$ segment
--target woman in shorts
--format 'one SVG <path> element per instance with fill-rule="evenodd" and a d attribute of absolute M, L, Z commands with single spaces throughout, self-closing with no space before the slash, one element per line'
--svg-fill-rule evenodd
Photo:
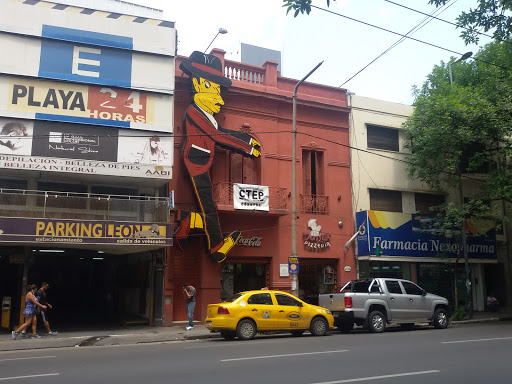
<path fill-rule="evenodd" d="M 37 320 L 36 314 L 37 310 L 37 307 L 45 309 L 48 307 L 45 305 L 41 305 L 37 300 L 34 294 L 37 289 L 37 285 L 33 284 L 32 285 L 28 285 L 27 290 L 24 314 L 25 321 L 16 331 L 12 331 L 12 339 L 16 340 L 18 334 L 26 329 L 32 324 L 32 338 L 40 338 L 40 336 L 36 334 Z"/>

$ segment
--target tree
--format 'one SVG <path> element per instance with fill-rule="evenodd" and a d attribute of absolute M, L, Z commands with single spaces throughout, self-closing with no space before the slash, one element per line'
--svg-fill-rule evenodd
<path fill-rule="evenodd" d="M 512 31 L 512 17 L 505 14 L 512 10 L 512 0 L 478 0 L 478 4 L 476 8 L 472 8 L 467 12 L 462 12 L 457 18 L 458 25 L 465 28 L 461 35 L 466 44 L 474 43 L 478 43 L 479 39 L 479 32 L 482 28 L 486 33 L 490 30 L 494 30 L 493 34 L 493 38 L 502 41 L 510 38 Z M 429 4 L 435 4 L 437 7 L 445 5 L 449 0 L 429 0 Z"/>
<path fill-rule="evenodd" d="M 294 12 L 294 17 L 296 17 L 300 14 L 302 14 L 306 13 L 309 15 L 311 11 L 311 6 L 312 0 L 283 0 L 283 7 L 287 7 L 287 15 L 292 9 Z M 326 0 L 327 6 L 328 8 L 330 5 L 330 0 Z"/>
<path fill-rule="evenodd" d="M 462 243 L 467 244 L 464 240 L 466 218 L 500 218 L 500 212 L 494 209 L 501 200 L 512 201 L 512 171 L 510 161 L 512 146 L 512 76 L 508 64 L 512 59 L 512 44 L 507 41 L 489 44 L 480 51 L 472 62 L 460 62 L 452 66 L 454 82 L 450 85 L 449 64 L 443 63 L 435 67 L 421 88 L 416 90 L 415 111 L 404 125 L 406 144 L 411 153 L 408 159 L 409 178 L 423 180 L 430 188 L 438 190 L 451 190 L 459 192 L 459 201 L 446 204 L 437 208 L 441 211 L 445 228 L 458 224 Z M 470 183 L 470 188 L 465 189 L 466 199 L 462 195 L 464 185 Z M 468 286 L 468 298 L 472 296 Z M 466 265 L 466 278 L 469 270 Z M 472 308 L 468 304 L 469 314 Z"/>

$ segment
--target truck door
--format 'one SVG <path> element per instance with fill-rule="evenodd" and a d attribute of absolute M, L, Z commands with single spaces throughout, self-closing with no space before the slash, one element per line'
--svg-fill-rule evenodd
<path fill-rule="evenodd" d="M 396 321 L 408 321 L 412 319 L 409 308 L 409 303 L 408 299 L 404 294 L 401 286 L 398 280 L 385 280 L 385 283 L 388 293 L 389 306 L 391 311 L 391 320 Z"/>
<path fill-rule="evenodd" d="M 420 287 L 415 284 L 411 282 L 405 281 L 400 281 L 403 287 L 409 304 L 409 309 L 411 318 L 418 320 L 427 320 L 430 316 L 431 306 L 428 299 L 423 295 L 423 291 Z"/>

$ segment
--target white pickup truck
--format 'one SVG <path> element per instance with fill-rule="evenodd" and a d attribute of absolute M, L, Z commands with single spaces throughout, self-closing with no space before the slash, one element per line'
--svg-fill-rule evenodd
<path fill-rule="evenodd" d="M 443 297 L 428 293 L 413 282 L 401 279 L 387 278 L 370 278 L 350 281 L 337 293 L 319 295 L 319 306 L 329 309 L 334 316 L 335 324 L 340 331 L 347 332 L 353 329 L 354 324 L 368 328 L 370 332 L 383 332 L 387 324 L 397 323 L 405 327 L 412 328 L 415 322 L 429 322 L 437 328 L 446 328 L 449 322 L 448 309 L 448 300 Z"/>

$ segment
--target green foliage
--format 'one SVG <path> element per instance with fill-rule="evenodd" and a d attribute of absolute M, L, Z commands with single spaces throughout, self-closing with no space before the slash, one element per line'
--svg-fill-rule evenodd
<path fill-rule="evenodd" d="M 492 202 L 502 199 L 512 201 L 512 168 L 509 160 L 512 148 L 512 72 L 507 68 L 512 60 L 512 44 L 495 42 L 484 47 L 475 57 L 480 60 L 459 62 L 451 65 L 453 84 L 450 84 L 449 64 L 442 62 L 434 68 L 421 88 L 416 88 L 415 111 L 404 125 L 405 143 L 411 154 L 408 159 L 410 163 L 408 170 L 410 178 L 423 180 L 430 188 L 437 190 L 457 189 L 460 181 L 458 174 L 462 173 L 463 181 L 471 186 L 465 189 L 465 196 L 471 190 L 471 197 L 462 204 L 442 206 L 445 216 L 461 223 L 463 217 L 496 217 Z M 477 174 L 486 176 L 474 179 Z M 490 61 L 497 65 L 488 65 Z"/>
<path fill-rule="evenodd" d="M 464 320 L 467 316 L 467 312 L 465 307 L 456 307 L 451 317 L 452 322 L 453 321 L 457 321 Z"/>
<path fill-rule="evenodd" d="M 457 18 L 457 24 L 465 28 L 460 34 L 466 44 L 474 43 L 478 43 L 479 39 L 479 33 L 482 29 L 486 32 L 493 30 L 492 37 L 501 41 L 511 38 L 512 26 L 512 17 L 508 15 L 512 8 L 512 0 L 478 0 L 478 6 L 475 8 L 471 8 L 466 12 L 462 12 Z M 443 5 L 451 0 L 429 0 L 429 4 L 434 4 L 438 7 Z"/>
<path fill-rule="evenodd" d="M 287 7 L 287 15 L 290 11 L 294 10 L 294 17 L 296 17 L 300 14 L 302 14 L 306 13 L 309 15 L 311 11 L 311 6 L 312 0 L 283 0 L 283 7 Z M 326 0 L 327 4 L 327 7 L 331 6 L 330 5 L 330 0 Z"/>

